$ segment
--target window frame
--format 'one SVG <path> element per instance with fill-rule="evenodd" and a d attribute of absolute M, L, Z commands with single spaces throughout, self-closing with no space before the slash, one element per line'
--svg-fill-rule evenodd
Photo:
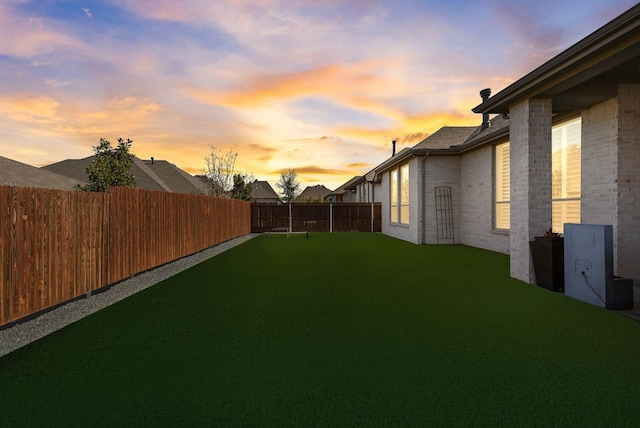
<path fill-rule="evenodd" d="M 410 183 L 409 164 L 405 163 L 389 171 L 389 177 L 390 181 L 389 188 L 389 202 L 390 200 L 389 211 L 390 215 L 389 222 L 394 225 L 409 226 L 410 222 Z"/>
<path fill-rule="evenodd" d="M 560 121 L 552 125 L 551 152 L 551 168 L 552 172 L 551 187 L 552 227 L 554 232 L 563 233 L 563 225 L 566 221 L 565 212 L 569 209 L 576 210 L 575 204 L 577 203 L 577 217 L 570 218 L 569 222 L 581 223 L 581 210 L 582 190 L 581 186 L 582 172 L 581 156 L 582 142 L 582 116 L 577 116 Z M 510 224 L 506 229 L 503 224 L 498 224 L 498 206 L 508 204 L 510 212 L 510 175 L 508 184 L 509 194 L 508 199 L 499 200 L 498 192 L 500 191 L 498 184 L 499 174 L 504 178 L 503 172 L 499 166 L 499 158 L 498 149 L 509 143 L 509 175 L 510 173 L 510 141 L 493 145 L 493 158 L 494 162 L 493 179 L 493 220 L 494 230 L 503 231 L 510 231 Z M 564 150 L 562 146 L 571 139 L 567 137 L 570 127 L 577 124 L 579 132 L 570 140 L 580 149 L 572 154 L 568 153 L 571 143 L 567 143 L 566 152 L 557 154 L 556 152 Z M 576 172 L 563 169 L 559 175 L 563 181 L 557 182 L 557 163 L 554 159 L 560 158 L 563 163 L 562 169 L 571 163 L 578 166 L 577 178 Z M 576 192 L 574 188 L 578 188 L 578 196 L 566 194 L 568 187 L 572 187 L 572 193 Z M 562 133 L 563 143 L 557 143 L 557 136 Z M 563 214 L 562 220 L 555 218 L 560 210 Z M 561 195 L 557 196 L 559 186 Z M 558 227 L 558 222 L 562 222 L 562 226 Z M 577 163 L 575 158 L 569 158 L 577 155 Z M 504 182 L 501 187 L 504 191 Z M 506 194 L 501 192 L 503 196 Z"/>
<path fill-rule="evenodd" d="M 493 194 L 494 200 L 494 220 L 493 222 L 495 230 L 506 231 L 510 230 L 510 194 L 511 190 L 510 185 L 510 141 L 505 142 L 494 145 L 493 149 L 494 159 L 494 190 Z M 508 217 L 509 219 L 506 225 L 499 221 L 500 216 L 498 212 L 502 210 L 506 207 L 509 213 Z M 505 168 L 505 154 L 507 160 Z M 501 178 L 502 183 L 498 184 Z M 507 180 L 505 184 L 505 176 Z"/>
<path fill-rule="evenodd" d="M 561 121 L 552 127 L 552 188 L 551 195 L 552 217 L 552 228 L 554 232 L 563 233 L 564 222 L 581 223 L 582 177 L 582 164 L 581 160 L 582 140 L 582 120 L 581 115 Z M 577 207 L 577 217 L 570 214 L 568 220 L 565 214 L 566 210 L 576 210 Z M 577 136 L 568 136 L 572 126 L 577 126 Z M 568 170 L 572 163 L 578 166 L 577 172 Z M 562 213 L 560 218 L 556 218 L 558 211 Z M 578 148 L 571 153 L 571 147 Z M 560 182 L 555 178 L 560 175 Z M 556 165 L 561 162 L 560 168 Z M 556 138 L 561 138 L 560 142 Z M 575 158 L 577 154 L 577 163 Z M 575 195 L 577 187 L 577 196 Z"/>

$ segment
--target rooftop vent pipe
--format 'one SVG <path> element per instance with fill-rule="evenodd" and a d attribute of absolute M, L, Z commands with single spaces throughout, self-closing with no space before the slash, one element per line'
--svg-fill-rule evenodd
<path fill-rule="evenodd" d="M 154 162 L 154 157 L 151 157 L 151 163 L 153 166 Z"/>
<path fill-rule="evenodd" d="M 396 150 L 396 140 L 393 140 L 392 143 L 392 157 L 395 156 Z"/>
<path fill-rule="evenodd" d="M 482 115 L 482 119 L 481 130 L 485 130 L 486 129 L 490 126 L 489 119 L 489 114 L 487 113 L 483 113 Z M 487 88 L 480 91 L 480 95 L 484 104 L 489 98 L 491 94 L 491 88 Z"/>

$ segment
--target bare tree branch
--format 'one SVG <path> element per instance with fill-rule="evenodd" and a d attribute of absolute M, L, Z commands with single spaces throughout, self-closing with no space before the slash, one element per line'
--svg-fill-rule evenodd
<path fill-rule="evenodd" d="M 209 190 L 210 195 L 221 197 L 222 196 L 227 196 L 233 185 L 233 177 L 235 173 L 235 162 L 237 157 L 237 153 L 230 151 L 224 154 L 221 149 L 215 146 L 209 145 L 210 150 L 209 155 L 205 157 L 205 167 L 203 171 L 208 180 Z"/>

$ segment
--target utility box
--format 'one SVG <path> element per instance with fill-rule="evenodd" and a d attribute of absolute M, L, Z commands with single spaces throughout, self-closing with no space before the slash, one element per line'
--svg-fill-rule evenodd
<path fill-rule="evenodd" d="M 601 307 L 611 309 L 631 309 L 633 305 L 633 283 L 631 279 L 614 277 L 613 270 L 613 225 L 576 224 L 564 224 L 565 283 L 565 295 Z"/>

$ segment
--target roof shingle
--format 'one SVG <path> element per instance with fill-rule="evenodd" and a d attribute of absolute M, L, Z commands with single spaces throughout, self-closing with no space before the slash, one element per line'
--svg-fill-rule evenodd
<path fill-rule="evenodd" d="M 77 184 L 83 185 L 86 184 L 86 180 L 79 180 L 35 167 L 0 156 L 0 185 L 43 188 L 66 190 L 73 190 Z"/>

